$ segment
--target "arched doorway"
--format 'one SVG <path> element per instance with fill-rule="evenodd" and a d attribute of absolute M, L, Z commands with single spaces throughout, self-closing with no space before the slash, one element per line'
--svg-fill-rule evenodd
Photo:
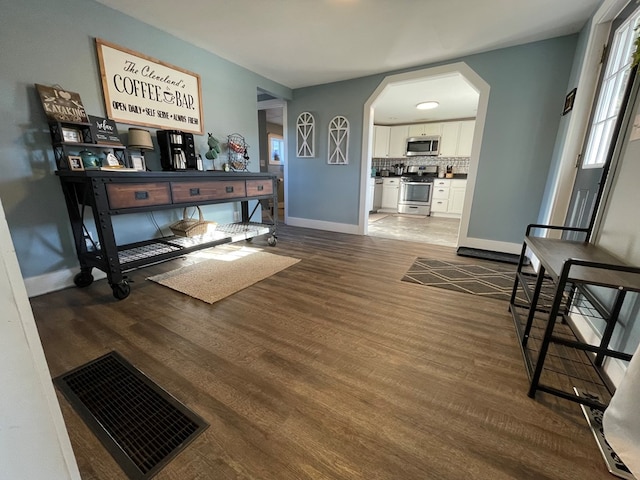
<path fill-rule="evenodd" d="M 478 167 L 481 143 L 485 123 L 490 87 L 479 75 L 463 62 L 423 69 L 385 77 L 364 105 L 363 126 L 363 141 L 361 169 L 361 205 L 359 219 L 359 233 L 366 235 L 368 231 L 367 189 L 370 177 L 373 143 L 373 123 L 376 100 L 380 97 L 385 90 L 391 86 L 414 82 L 432 77 L 434 78 L 459 74 L 477 91 L 479 96 L 474 134 L 467 181 L 467 186 L 462 215 L 460 221 L 458 244 L 464 244 L 467 237 L 470 213 Z"/>

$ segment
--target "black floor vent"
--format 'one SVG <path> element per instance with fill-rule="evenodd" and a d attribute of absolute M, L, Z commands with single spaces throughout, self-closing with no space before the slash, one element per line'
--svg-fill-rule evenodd
<path fill-rule="evenodd" d="M 496 261 L 507 263 L 515 264 L 517 265 L 519 261 L 519 255 L 500 252 L 497 252 L 467 247 L 458 247 L 456 254 L 462 256 L 477 258 Z M 526 259 L 525 264 L 529 264 L 528 258 Z"/>
<path fill-rule="evenodd" d="M 153 476 L 203 431 L 209 426 L 204 421 L 134 367 L 119 354 L 114 351 L 54 379 L 55 384 L 86 423 L 131 479 L 149 479 Z"/>

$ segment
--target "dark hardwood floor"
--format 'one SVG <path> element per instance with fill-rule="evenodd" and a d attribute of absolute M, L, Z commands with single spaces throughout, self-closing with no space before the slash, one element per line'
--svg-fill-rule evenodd
<path fill-rule="evenodd" d="M 84 289 L 72 288 L 30 299 L 52 376 L 57 376 L 114 349 L 206 420 L 211 426 L 157 475 L 157 479 L 439 479 L 558 479 L 611 479 L 578 405 L 540 393 L 535 401 L 526 396 L 528 382 L 506 302 L 399 281 L 417 256 L 456 260 L 454 248 L 310 230 L 282 226 L 277 248 L 267 247 L 265 239 L 255 239 L 251 246 L 302 259 L 299 263 L 212 306 L 147 280 L 148 276 L 178 267 L 185 261 L 180 259 L 131 272 L 132 294 L 123 301 L 115 301 L 105 279 Z M 58 396 L 83 479 L 123 479 L 123 472 L 60 394 Z"/>

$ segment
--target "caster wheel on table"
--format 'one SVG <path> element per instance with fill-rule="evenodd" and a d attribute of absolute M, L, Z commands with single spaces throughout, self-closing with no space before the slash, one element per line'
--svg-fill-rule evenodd
<path fill-rule="evenodd" d="M 251 243 L 253 241 L 253 237 L 248 237 L 250 238 L 246 238 L 245 240 L 247 243 Z"/>
<path fill-rule="evenodd" d="M 276 246 L 277 242 L 277 237 L 274 235 L 270 237 L 267 240 L 268 245 L 274 247 L 272 246 Z"/>
<path fill-rule="evenodd" d="M 80 288 L 83 288 L 89 286 L 93 282 L 94 278 L 92 274 L 91 274 L 89 270 L 88 272 L 81 272 L 75 275 L 73 280 L 75 285 Z"/>
<path fill-rule="evenodd" d="M 121 300 L 126 298 L 130 295 L 131 288 L 129 284 L 125 279 L 120 283 L 111 285 L 113 293 L 113 295 L 116 299 Z"/>

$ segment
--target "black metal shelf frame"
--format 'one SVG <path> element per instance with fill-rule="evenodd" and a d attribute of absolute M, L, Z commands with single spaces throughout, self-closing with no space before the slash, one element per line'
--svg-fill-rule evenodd
<path fill-rule="evenodd" d="M 594 408 L 604 410 L 610 397 L 614 391 L 614 387 L 603 368 L 605 358 L 610 357 L 629 361 L 632 355 L 608 347 L 628 291 L 640 291 L 640 269 L 620 262 L 594 245 L 583 242 L 550 240 L 530 235 L 534 229 L 558 230 L 564 232 L 575 232 L 588 234 L 588 229 L 533 224 L 528 226 L 522 248 L 509 307 L 514 323 L 530 384 L 528 395 L 533 399 L 538 390 Z M 604 323 L 605 327 L 598 345 L 588 343 L 575 327 L 571 313 L 584 313 Z M 613 289 L 615 293 L 612 306 L 607 308 L 590 289 L 592 285 Z M 523 271 L 529 250 L 539 259 L 539 272 Z M 573 382 L 577 382 L 579 387 L 596 394 L 602 401 L 575 394 Z M 574 247 L 583 258 L 562 257 Z M 556 256 L 553 247 L 561 247 L 564 251 Z M 519 301 L 518 292 L 523 292 L 525 302 Z"/>

